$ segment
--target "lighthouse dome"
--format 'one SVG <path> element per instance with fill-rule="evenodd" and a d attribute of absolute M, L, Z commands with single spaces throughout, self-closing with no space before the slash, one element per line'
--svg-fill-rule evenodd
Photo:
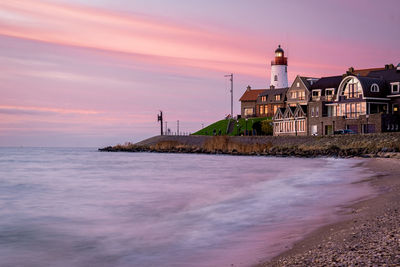
<path fill-rule="evenodd" d="M 279 45 L 277 49 L 275 51 L 275 56 L 278 57 L 283 57 L 284 53 L 284 51 L 281 47 L 281 45 Z"/>

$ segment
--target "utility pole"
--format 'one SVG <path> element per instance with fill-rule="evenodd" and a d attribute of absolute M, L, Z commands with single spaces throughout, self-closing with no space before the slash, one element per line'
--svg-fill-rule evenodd
<path fill-rule="evenodd" d="M 229 74 L 231 75 L 226 75 L 223 77 L 230 77 L 231 87 L 230 91 L 231 95 L 231 119 L 233 119 L 233 73 Z"/>
<path fill-rule="evenodd" d="M 161 110 L 160 113 L 157 117 L 157 118 L 160 123 L 161 133 L 161 137 L 163 134 L 163 113 Z"/>
<path fill-rule="evenodd" d="M 168 135 L 168 129 L 167 124 L 168 126 L 167 121 L 165 121 L 165 127 L 166 131 L 165 129 L 165 135 Z"/>
<path fill-rule="evenodd" d="M 177 134 L 179 137 L 179 120 L 177 120 Z"/>

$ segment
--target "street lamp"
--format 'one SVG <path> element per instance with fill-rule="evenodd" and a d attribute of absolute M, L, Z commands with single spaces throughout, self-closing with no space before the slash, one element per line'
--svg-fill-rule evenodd
<path fill-rule="evenodd" d="M 245 121 L 245 133 L 246 137 L 248 132 L 247 131 L 247 124 L 248 118 L 246 118 Z"/>

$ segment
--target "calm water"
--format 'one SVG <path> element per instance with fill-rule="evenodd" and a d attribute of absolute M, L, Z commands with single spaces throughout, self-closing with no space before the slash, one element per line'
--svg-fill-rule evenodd
<path fill-rule="evenodd" d="M 0 148 L 0 266 L 232 266 L 247 266 L 272 256 L 320 225 L 334 220 L 338 206 L 371 194 L 370 188 L 365 184 L 351 184 L 370 175 L 366 170 L 355 166 L 360 160 L 279 158 L 145 153 L 103 153 L 88 149 Z"/>

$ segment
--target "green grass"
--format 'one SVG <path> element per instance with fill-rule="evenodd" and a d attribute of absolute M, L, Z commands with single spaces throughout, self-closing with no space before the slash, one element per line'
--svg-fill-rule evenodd
<path fill-rule="evenodd" d="M 222 135 L 226 135 L 226 132 L 229 120 L 225 119 L 216 122 L 192 134 L 195 135 L 208 135 L 212 136 L 213 135 L 213 131 L 215 128 L 217 135 L 220 129 L 222 134 Z M 268 117 L 268 118 L 263 117 L 261 118 L 250 118 L 247 120 L 247 124 L 246 124 L 246 120 L 243 118 L 238 120 L 238 122 L 235 121 L 235 124 L 233 132 L 228 135 L 232 136 L 239 135 L 239 128 L 242 133 L 243 133 L 247 125 L 247 130 L 251 131 L 254 123 L 258 121 L 264 121 L 262 120 L 272 119 Z"/>
<path fill-rule="evenodd" d="M 223 136 L 224 134 L 225 136 L 227 128 L 229 120 L 225 119 L 216 122 L 194 133 L 193 135 L 213 135 L 213 131 L 215 128 L 217 135 L 220 129 Z"/>

